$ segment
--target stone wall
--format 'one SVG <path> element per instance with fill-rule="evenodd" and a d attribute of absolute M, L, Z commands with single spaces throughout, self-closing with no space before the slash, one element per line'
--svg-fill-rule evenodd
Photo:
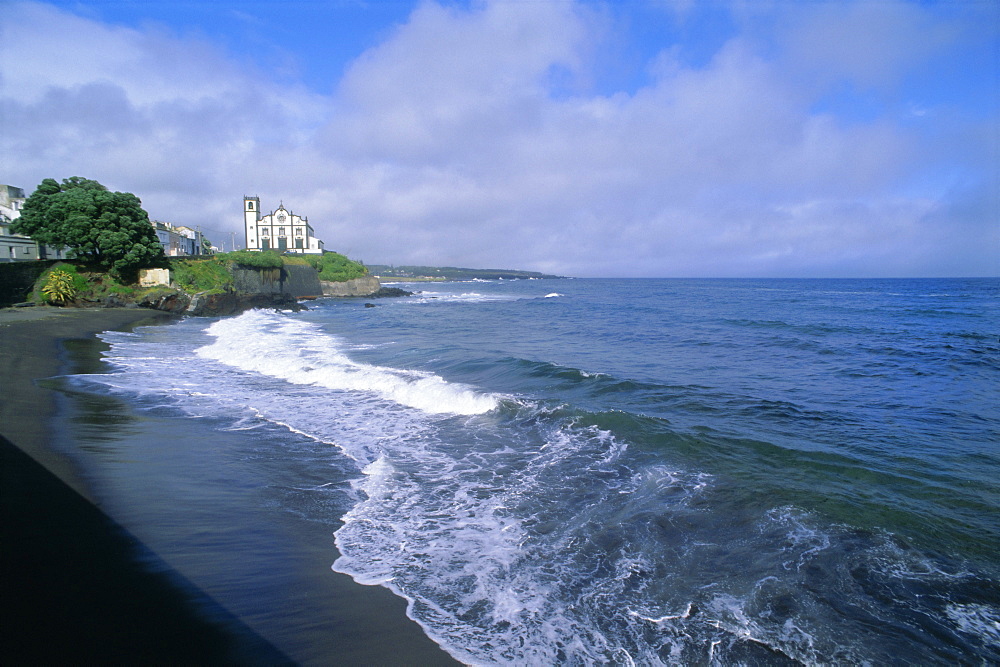
<path fill-rule="evenodd" d="M 0 307 L 7 307 L 17 303 L 25 302 L 30 296 L 35 283 L 41 274 L 55 262 L 53 261 L 26 261 L 22 262 L 8 262 L 0 263 Z"/>
<path fill-rule="evenodd" d="M 139 272 L 139 283 L 140 287 L 148 287 L 162 285 L 169 285 L 171 279 L 170 270 L 165 268 L 154 268 L 152 269 L 141 269 Z"/>
<path fill-rule="evenodd" d="M 338 282 L 320 281 L 323 296 L 346 297 L 365 297 L 374 295 L 382 288 L 378 278 L 374 276 L 366 276 L 342 282 Z"/>

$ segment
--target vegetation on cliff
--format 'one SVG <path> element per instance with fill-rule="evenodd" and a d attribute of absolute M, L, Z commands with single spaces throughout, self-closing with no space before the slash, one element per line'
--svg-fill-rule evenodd
<path fill-rule="evenodd" d="M 285 257 L 274 251 L 265 251 L 261 252 L 244 250 L 238 250 L 228 253 L 213 255 L 212 257 L 232 265 L 237 265 L 258 268 L 281 268 L 285 262 L 291 258 Z"/>
<path fill-rule="evenodd" d="M 29 303 L 84 306 L 91 304 L 105 303 L 109 300 L 131 302 L 141 299 L 150 291 L 122 281 L 122 279 L 101 267 L 78 261 L 53 262 L 37 279 L 32 290 L 27 299 Z"/>
<path fill-rule="evenodd" d="M 364 265 L 349 259 L 344 255 L 334 252 L 326 252 L 321 255 L 306 255 L 302 257 L 319 272 L 319 279 L 323 281 L 336 282 L 343 282 L 368 275 L 369 271 Z"/>
<path fill-rule="evenodd" d="M 203 292 L 218 293 L 226 291 L 233 286 L 233 276 L 228 267 L 234 262 L 226 260 L 227 255 L 212 255 L 199 258 L 175 258 L 170 260 L 171 281 L 186 292 L 193 293 Z"/>
<path fill-rule="evenodd" d="M 362 265 L 334 252 L 329 252 L 322 255 L 284 255 L 271 251 L 260 252 L 240 250 L 233 252 L 200 257 L 175 258 L 170 260 L 172 282 L 189 292 L 222 292 L 233 286 L 233 276 L 230 269 L 235 266 L 267 270 L 279 269 L 286 265 L 313 266 L 322 281 L 340 282 L 367 275 L 367 269 Z"/>

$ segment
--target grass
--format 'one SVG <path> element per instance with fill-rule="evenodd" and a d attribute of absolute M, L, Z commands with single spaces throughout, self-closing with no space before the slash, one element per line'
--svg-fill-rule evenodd
<path fill-rule="evenodd" d="M 233 284 L 233 277 L 228 267 L 228 263 L 221 259 L 219 255 L 198 259 L 172 259 L 170 264 L 172 282 L 176 283 L 180 288 L 188 292 L 203 292 L 218 293 L 224 291 Z"/>
<path fill-rule="evenodd" d="M 284 262 L 282 256 L 273 251 L 262 251 L 264 252 L 242 250 L 239 250 L 227 253 L 212 256 L 233 264 L 244 266 L 260 268 L 279 268 L 283 266 Z"/>
<path fill-rule="evenodd" d="M 342 282 L 368 275 L 368 270 L 364 265 L 349 259 L 345 256 L 335 252 L 326 252 L 321 255 L 307 255 L 304 259 L 318 271 L 320 280 L 334 282 Z"/>

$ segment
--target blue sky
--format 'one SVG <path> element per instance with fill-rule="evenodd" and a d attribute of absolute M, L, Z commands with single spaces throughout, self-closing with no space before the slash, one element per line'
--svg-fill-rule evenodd
<path fill-rule="evenodd" d="M 257 193 L 265 209 L 283 204 L 310 219 L 326 246 L 370 263 L 433 264 L 531 269 L 580 276 L 899 276 L 1000 275 L 1000 4 L 993 0 L 936 2 L 863 1 L 501 0 L 490 2 L 370 2 L 344 0 L 273 2 L 7 2 L 0 43 L 0 181 L 32 190 L 44 177 L 84 176 L 139 195 L 151 217 L 204 228 L 216 242 L 241 237 L 241 196 Z"/>

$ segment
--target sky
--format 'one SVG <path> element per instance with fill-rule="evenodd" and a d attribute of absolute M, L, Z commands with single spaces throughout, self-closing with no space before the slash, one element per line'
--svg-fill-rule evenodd
<path fill-rule="evenodd" d="M 281 205 L 307 218 L 327 247 L 369 264 L 457 266 L 532 270 L 581 277 L 916 277 L 1000 275 L 1000 1 L 793 0 L 424 0 L 96 0 L 88 2 L 5 2 L 0 23 L 0 182 L 33 191 L 42 179 L 81 176 L 139 196 L 151 218 L 199 228 L 227 251 L 243 243 L 242 196 L 258 195 L 265 213 Z"/>

